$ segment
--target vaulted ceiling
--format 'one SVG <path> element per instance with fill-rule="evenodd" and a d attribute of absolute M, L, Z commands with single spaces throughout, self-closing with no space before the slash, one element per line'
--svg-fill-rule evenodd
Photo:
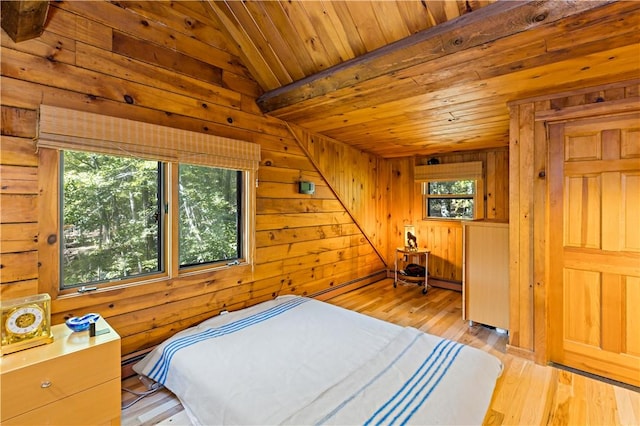
<path fill-rule="evenodd" d="M 248 0 L 139 1 L 111 0 L 113 4 L 170 25 L 186 28 L 191 36 L 240 60 L 263 91 L 256 101 L 262 112 L 385 158 L 491 148 L 506 146 L 509 140 L 508 102 L 640 78 L 640 1 L 530 0 L 306 0 L 270 1 Z M 47 5 L 46 1 L 21 0 L 10 15 L 3 1 L 3 28 L 13 25 L 31 32 L 31 19 L 38 15 L 32 4 Z"/>
<path fill-rule="evenodd" d="M 257 101 L 264 112 L 383 157 L 392 157 L 504 146 L 508 144 L 508 101 L 640 77 L 640 2 L 578 1 L 330 1 L 205 1 L 222 31 L 237 44 L 239 55 L 265 92 Z"/>

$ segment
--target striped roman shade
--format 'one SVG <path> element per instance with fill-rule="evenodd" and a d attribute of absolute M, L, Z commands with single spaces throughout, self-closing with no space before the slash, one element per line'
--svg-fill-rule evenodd
<path fill-rule="evenodd" d="M 482 161 L 473 161 L 475 162 L 453 163 L 449 163 L 433 165 L 425 165 L 415 166 L 414 173 L 414 181 L 438 181 L 461 180 L 481 180 L 483 177 L 483 166 Z"/>
<path fill-rule="evenodd" d="M 122 155 L 161 161 L 201 165 L 240 170 L 258 170 L 260 158 L 260 146 L 256 144 L 212 135 L 92 113 L 44 105 L 40 105 L 37 143 L 38 147 L 66 150 L 87 151 L 106 154 Z"/>

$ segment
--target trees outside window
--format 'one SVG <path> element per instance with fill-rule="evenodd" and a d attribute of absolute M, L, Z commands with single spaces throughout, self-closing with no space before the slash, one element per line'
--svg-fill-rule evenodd
<path fill-rule="evenodd" d="M 90 284 L 119 281 L 167 272 L 165 254 L 171 244 L 178 244 L 177 269 L 237 260 L 242 256 L 242 172 L 237 170 L 150 161 L 142 159 L 84 152 L 62 151 L 60 160 L 61 192 L 61 229 L 60 272 L 62 289 Z M 176 217 L 177 234 L 164 231 L 173 227 L 171 216 L 166 194 L 176 193 L 178 206 Z M 177 189 L 172 188 L 167 171 L 174 166 L 178 174 Z M 170 236 L 178 234 L 177 241 L 173 242 Z"/>
<path fill-rule="evenodd" d="M 62 214 L 61 287 L 67 287 L 96 282 L 108 281 L 160 271 L 162 267 L 161 251 L 159 245 L 161 234 L 160 220 L 161 198 L 160 194 L 161 168 L 158 162 L 83 152 L 63 151 L 61 163 L 63 172 L 62 201 Z"/>
<path fill-rule="evenodd" d="M 180 164 L 179 169 L 179 265 L 183 267 L 213 262 L 234 260 L 240 257 L 241 244 L 239 238 L 240 234 L 239 230 L 241 214 L 241 201 L 238 196 L 241 192 L 242 176 L 239 171 L 201 166 L 195 166 Z"/>
<path fill-rule="evenodd" d="M 475 180 L 451 180 L 449 181 L 429 181 L 424 184 L 423 198 L 424 204 L 424 218 L 430 218 L 469 219 L 474 219 L 475 209 L 475 200 L 476 184 Z"/>

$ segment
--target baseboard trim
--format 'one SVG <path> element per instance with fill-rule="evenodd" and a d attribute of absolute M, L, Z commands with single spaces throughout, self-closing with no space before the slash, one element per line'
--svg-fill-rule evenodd
<path fill-rule="evenodd" d="M 455 291 L 462 292 L 462 283 L 450 281 L 446 281 L 432 278 L 429 278 L 428 283 L 430 286 L 447 289 Z"/>
<path fill-rule="evenodd" d="M 509 354 L 535 362 L 535 354 L 533 351 L 515 346 L 514 346 L 507 344 L 506 347 L 506 352 Z"/>
<path fill-rule="evenodd" d="M 327 300 L 340 295 L 371 284 L 379 281 L 385 278 L 386 274 L 385 270 L 381 270 L 367 276 L 355 279 L 341 284 L 315 293 L 309 296 L 310 297 L 323 301 Z"/>
<path fill-rule="evenodd" d="M 640 387 L 629 384 L 591 373 L 574 368 L 552 362 L 549 362 L 549 366 L 562 370 L 603 382 L 612 385 L 620 387 L 636 392 L 640 393 Z"/>
<path fill-rule="evenodd" d="M 447 289 L 462 292 L 462 283 L 457 281 L 449 281 L 437 278 L 429 277 L 428 282 L 429 286 Z M 386 277 L 394 280 L 394 270 L 388 269 L 386 272 Z"/>

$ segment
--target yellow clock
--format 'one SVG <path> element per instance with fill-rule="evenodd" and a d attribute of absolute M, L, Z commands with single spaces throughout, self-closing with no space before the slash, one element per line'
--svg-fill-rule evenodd
<path fill-rule="evenodd" d="M 47 293 L 33 296 L 0 301 L 0 354 L 4 355 L 48 343 L 53 342 L 53 336 L 51 332 L 50 309 L 50 297 Z"/>

